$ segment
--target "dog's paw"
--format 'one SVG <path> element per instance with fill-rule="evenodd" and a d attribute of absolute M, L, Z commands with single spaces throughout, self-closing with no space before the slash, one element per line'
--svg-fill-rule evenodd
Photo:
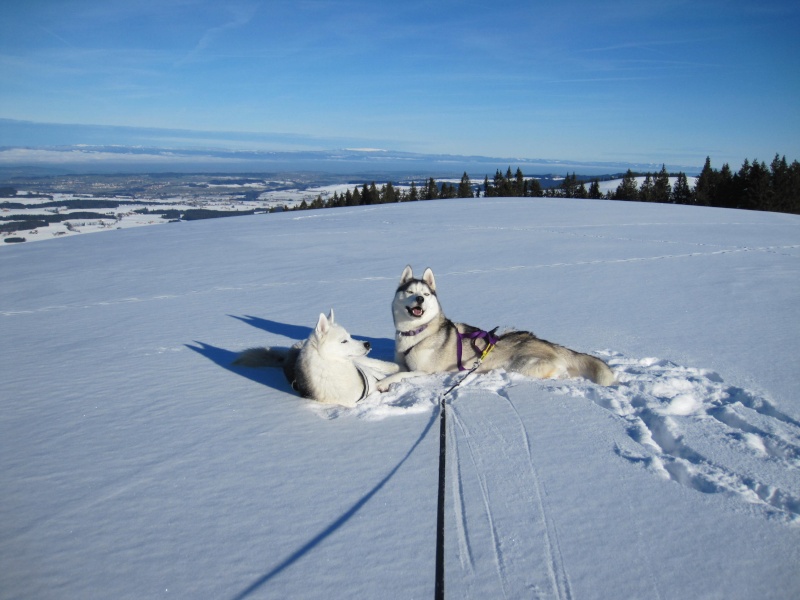
<path fill-rule="evenodd" d="M 377 390 L 382 393 L 388 392 L 393 384 L 390 382 L 385 384 L 383 383 L 378 383 L 377 386 Z"/>

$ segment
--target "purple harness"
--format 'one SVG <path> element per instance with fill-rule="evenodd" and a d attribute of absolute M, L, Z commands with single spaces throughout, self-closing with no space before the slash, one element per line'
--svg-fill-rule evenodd
<path fill-rule="evenodd" d="M 496 328 L 488 332 L 480 330 L 463 334 L 456 328 L 457 342 L 457 363 L 459 371 L 464 371 L 468 369 L 462 365 L 462 339 L 469 339 L 473 348 L 478 355 L 482 354 L 487 347 L 493 346 L 500 340 L 495 334 Z M 483 349 L 478 348 L 476 341 L 479 339 L 484 339 L 487 346 Z"/>

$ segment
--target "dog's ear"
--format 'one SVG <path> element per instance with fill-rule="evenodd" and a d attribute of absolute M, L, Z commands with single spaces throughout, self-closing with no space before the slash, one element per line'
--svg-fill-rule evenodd
<path fill-rule="evenodd" d="M 329 314 L 327 318 L 330 323 L 330 324 L 334 324 L 334 320 L 335 321 L 333 308 L 331 308 L 329 312 Z"/>
<path fill-rule="evenodd" d="M 321 313 L 317 324 L 315 330 L 315 334 L 319 337 L 323 336 L 328 332 L 330 328 L 330 324 L 328 320 L 325 315 Z"/>
<path fill-rule="evenodd" d="M 413 272 L 411 266 L 407 265 L 404 270 L 401 276 L 400 283 L 401 286 L 409 281 L 413 279 Z"/>
<path fill-rule="evenodd" d="M 430 288 L 434 293 L 436 290 L 436 286 L 433 272 L 431 268 L 427 268 L 424 273 L 422 279 Z"/>

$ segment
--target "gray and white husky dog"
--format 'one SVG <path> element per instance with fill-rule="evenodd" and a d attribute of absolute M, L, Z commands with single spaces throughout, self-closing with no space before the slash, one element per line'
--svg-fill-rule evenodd
<path fill-rule="evenodd" d="M 369 342 L 354 340 L 343 327 L 335 323 L 333 308 L 327 317 L 321 314 L 314 330 L 306 340 L 299 342 L 290 348 L 251 348 L 241 353 L 233 364 L 250 367 L 281 367 L 293 388 L 304 397 L 323 403 L 336 404 L 351 407 L 377 389 L 377 383 L 388 375 L 399 372 L 397 364 L 367 357 L 371 347 Z"/>
<path fill-rule="evenodd" d="M 415 278 L 411 267 L 407 266 L 403 272 L 392 305 L 392 310 L 396 332 L 395 347 L 395 360 L 404 371 L 381 381 L 378 389 L 387 389 L 390 384 L 403 378 L 428 373 L 466 370 L 472 367 L 490 342 L 496 344 L 475 371 L 484 372 L 499 368 L 537 378 L 565 378 L 582 377 L 604 386 L 615 384 L 615 375 L 601 359 L 545 341 L 526 331 L 510 330 L 497 335 L 462 323 L 455 323 L 446 318 L 438 301 L 434 276 L 430 268 L 426 269 L 421 279 Z"/>

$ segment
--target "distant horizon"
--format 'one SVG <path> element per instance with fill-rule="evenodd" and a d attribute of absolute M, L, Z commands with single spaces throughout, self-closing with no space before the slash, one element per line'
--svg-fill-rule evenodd
<path fill-rule="evenodd" d="M 663 164 L 670 172 L 699 173 L 703 165 L 670 164 L 666 162 L 638 163 L 619 161 L 584 161 L 565 158 L 442 154 L 400 151 L 395 149 L 357 146 L 360 140 L 312 138 L 287 134 L 202 131 L 179 129 L 148 128 L 86 124 L 42 123 L 0 118 L 0 138 L 5 142 L 0 148 L 0 177 L 4 171 L 50 171 L 54 174 L 92 174 L 164 172 L 194 173 L 209 172 L 232 173 L 296 171 L 317 171 L 335 174 L 415 172 L 459 174 L 464 173 L 492 176 L 497 169 L 520 168 L 527 176 L 575 173 L 579 175 L 611 175 L 631 170 L 641 172 L 660 170 Z"/>

